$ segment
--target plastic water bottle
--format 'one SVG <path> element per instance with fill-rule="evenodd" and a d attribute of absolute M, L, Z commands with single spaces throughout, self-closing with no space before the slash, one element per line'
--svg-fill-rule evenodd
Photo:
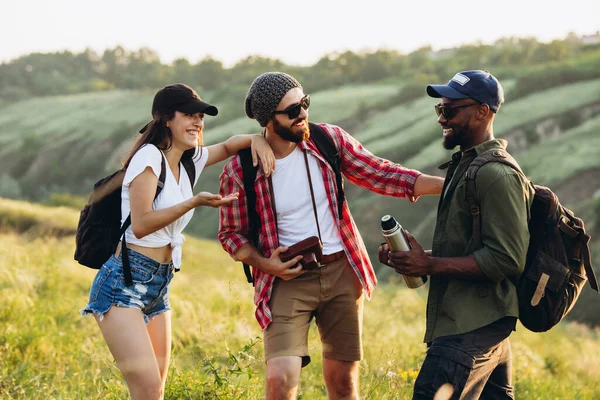
<path fill-rule="evenodd" d="M 409 243 L 405 235 L 402 227 L 395 219 L 395 218 L 389 215 L 384 215 L 381 220 L 382 233 L 386 242 L 392 251 L 409 251 L 411 248 Z M 427 281 L 427 277 L 415 277 L 402 275 L 403 278 L 408 288 L 417 288 L 423 285 Z"/>

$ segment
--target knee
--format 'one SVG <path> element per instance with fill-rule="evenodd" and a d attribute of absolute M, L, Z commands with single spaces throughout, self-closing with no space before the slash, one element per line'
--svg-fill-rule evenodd
<path fill-rule="evenodd" d="M 292 369 L 286 368 L 269 368 L 267 372 L 267 385 L 271 387 L 290 389 L 295 387 L 299 385 L 299 376 Z"/>
<path fill-rule="evenodd" d="M 342 377 L 338 379 L 334 380 L 334 389 L 337 396 L 342 398 L 349 397 L 355 393 L 357 388 L 354 381 L 351 377 L 347 376 L 346 377 Z"/>
<path fill-rule="evenodd" d="M 351 368 L 347 365 L 344 366 L 347 368 L 336 368 L 330 367 L 325 369 L 325 377 L 327 385 L 329 391 L 332 391 L 336 398 L 355 398 L 358 391 L 358 372 L 357 368 Z"/>
<path fill-rule="evenodd" d="M 136 376 L 132 376 L 132 374 L 127 374 L 125 377 L 127 383 L 131 394 L 132 399 L 162 399 L 164 392 L 163 383 L 159 376 L 150 377 L 146 374 L 136 374 Z"/>
<path fill-rule="evenodd" d="M 159 400 L 163 398 L 164 391 L 162 384 L 159 380 L 158 382 L 149 382 L 142 386 L 138 386 L 137 390 L 132 390 L 132 399 L 154 399 Z"/>
<path fill-rule="evenodd" d="M 148 397 L 146 398 L 151 398 L 162 399 L 163 394 L 163 390 L 162 383 L 158 382 L 160 383 L 156 383 L 151 386 L 147 388 L 146 393 Z"/>

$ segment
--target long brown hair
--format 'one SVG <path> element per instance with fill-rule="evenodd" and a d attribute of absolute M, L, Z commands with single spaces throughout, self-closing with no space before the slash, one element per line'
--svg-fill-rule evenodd
<path fill-rule="evenodd" d="M 171 150 L 173 138 L 170 128 L 166 126 L 167 121 L 171 120 L 175 115 L 175 111 L 165 113 L 157 112 L 153 115 L 153 120 L 149 123 L 144 131 L 137 140 L 123 162 L 123 169 L 126 169 L 129 165 L 133 157 L 142 146 L 149 143 L 154 145 L 162 151 L 166 151 Z M 198 147 L 183 152 L 181 160 L 190 159 L 195 157 L 198 151 Z M 199 157 L 202 153 L 202 143 L 199 143 L 200 150 Z"/>

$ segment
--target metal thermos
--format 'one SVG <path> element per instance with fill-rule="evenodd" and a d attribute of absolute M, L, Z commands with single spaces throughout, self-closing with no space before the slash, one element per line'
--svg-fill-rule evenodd
<path fill-rule="evenodd" d="M 384 238 L 392 251 L 408 251 L 412 248 L 407 240 L 402 227 L 395 219 L 395 218 L 389 215 L 384 215 L 381 220 L 382 232 Z M 408 288 L 417 288 L 423 285 L 427 281 L 427 277 L 415 277 L 402 275 L 403 278 Z"/>

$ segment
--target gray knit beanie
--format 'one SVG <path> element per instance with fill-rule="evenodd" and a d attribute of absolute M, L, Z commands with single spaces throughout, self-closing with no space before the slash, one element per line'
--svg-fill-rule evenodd
<path fill-rule="evenodd" d="M 262 127 L 266 126 L 271 118 L 273 112 L 287 92 L 292 89 L 297 87 L 302 89 L 300 83 L 293 77 L 287 74 L 280 72 L 268 72 L 262 74 L 255 79 L 251 85 L 246 96 L 245 103 L 245 110 L 246 114 L 249 118 L 256 119 Z"/>

